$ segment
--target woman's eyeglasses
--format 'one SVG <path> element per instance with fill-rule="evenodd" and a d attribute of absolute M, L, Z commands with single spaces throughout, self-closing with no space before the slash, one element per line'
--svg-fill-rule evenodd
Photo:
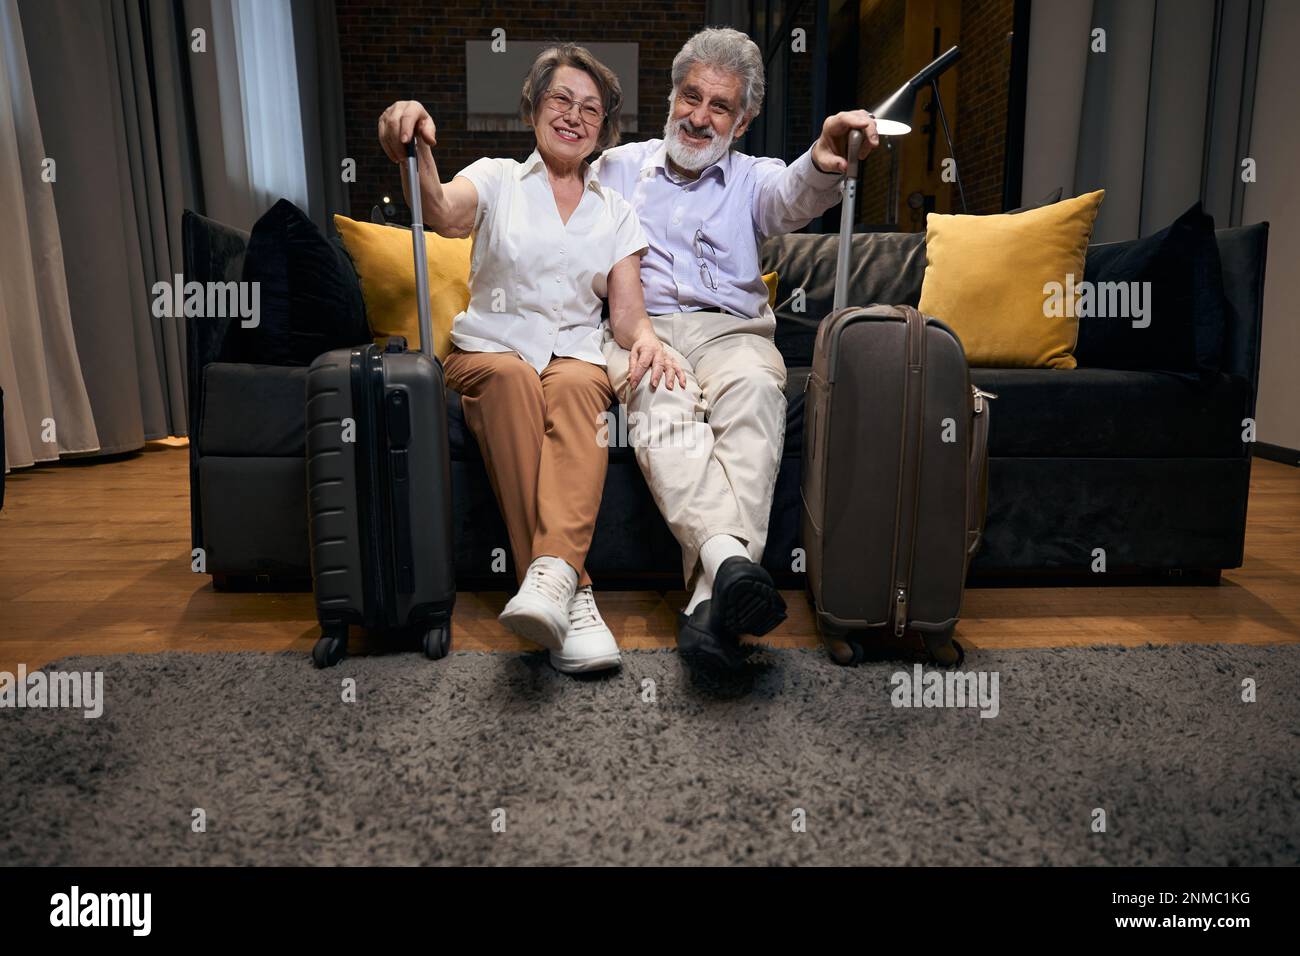
<path fill-rule="evenodd" d="M 555 91 L 545 94 L 544 101 L 551 110 L 561 115 L 566 115 L 577 105 L 580 118 L 587 126 L 599 126 L 605 115 L 604 110 L 591 100 L 578 102 L 564 92 Z"/>

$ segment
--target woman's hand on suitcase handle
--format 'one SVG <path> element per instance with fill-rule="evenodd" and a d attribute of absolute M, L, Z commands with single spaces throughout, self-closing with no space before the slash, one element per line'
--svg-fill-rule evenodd
<path fill-rule="evenodd" d="M 417 101 L 397 101 L 385 110 L 378 121 L 378 135 L 385 152 L 393 162 L 400 164 L 406 161 L 406 144 L 414 137 L 422 154 L 436 145 L 436 125 L 423 105 Z"/>
<path fill-rule="evenodd" d="M 849 130 L 858 129 L 863 132 L 862 145 L 857 159 L 862 160 L 880 143 L 874 116 L 862 109 L 837 113 L 825 119 L 821 135 L 812 147 L 811 158 L 815 166 L 823 172 L 841 174 L 847 169 L 846 155 Z"/>
<path fill-rule="evenodd" d="M 675 359 L 651 329 L 647 328 L 633 343 L 629 353 L 629 370 L 628 379 L 629 389 L 634 391 L 647 371 L 649 371 L 651 388 L 657 388 L 661 381 L 665 382 L 668 389 L 672 391 L 677 383 L 685 388 L 686 382 L 684 373 Z"/>

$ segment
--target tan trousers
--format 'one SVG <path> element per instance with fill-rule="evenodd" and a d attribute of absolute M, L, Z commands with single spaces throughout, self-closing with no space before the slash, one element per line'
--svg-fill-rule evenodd
<path fill-rule="evenodd" d="M 689 588 L 697 571 L 699 549 L 710 536 L 727 533 L 743 541 L 751 559 L 759 562 L 765 546 L 773 493 L 784 444 L 786 410 L 784 362 L 773 341 L 775 319 L 747 319 L 720 312 L 690 312 L 651 317 L 657 335 L 676 355 L 687 378 L 687 387 L 650 389 L 650 375 L 644 376 L 634 395 L 627 395 L 628 352 L 618 346 L 607 329 L 602 346 L 614 392 L 627 407 L 629 441 L 659 509 L 682 548 L 684 577 Z"/>
<path fill-rule="evenodd" d="M 604 368 L 578 359 L 554 357 L 540 375 L 516 353 L 467 352 L 455 348 L 444 362 L 447 385 L 460 393 L 464 418 L 478 443 L 508 531 L 517 577 L 521 580 L 533 558 L 546 555 L 561 558 L 579 573 L 579 586 L 590 584 L 585 564 L 602 495 L 609 450 L 597 440 L 602 416 L 614 397 Z"/>

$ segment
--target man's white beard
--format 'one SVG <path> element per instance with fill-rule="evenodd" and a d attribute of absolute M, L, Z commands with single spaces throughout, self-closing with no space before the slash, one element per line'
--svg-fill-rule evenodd
<path fill-rule="evenodd" d="M 680 140 L 679 132 L 683 126 L 690 126 L 689 121 L 684 118 L 679 120 L 673 118 L 670 113 L 664 128 L 664 140 L 668 157 L 678 166 L 688 172 L 697 173 L 721 159 L 732 145 L 735 123 L 724 137 L 709 129 L 713 140 L 700 147 L 694 147 Z"/>

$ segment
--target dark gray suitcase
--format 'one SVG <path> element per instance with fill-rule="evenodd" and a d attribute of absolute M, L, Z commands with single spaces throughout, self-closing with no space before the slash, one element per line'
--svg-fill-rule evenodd
<path fill-rule="evenodd" d="M 307 385 L 307 456 L 309 523 L 313 585 L 322 634 L 312 653 L 317 667 L 334 665 L 346 655 L 348 625 L 418 637 L 428 658 L 441 658 L 450 650 L 450 617 L 455 598 L 451 514 L 450 471 L 444 377 L 441 364 L 432 356 L 427 269 L 414 148 L 409 149 L 407 164 L 413 204 L 413 242 L 422 351 L 409 351 L 403 337 L 391 337 L 384 349 L 373 344 L 326 352 L 310 366 Z"/>
<path fill-rule="evenodd" d="M 935 662 L 957 664 L 963 656 L 952 635 L 960 612 L 968 563 L 981 541 L 986 500 L 988 399 L 994 397 L 973 387 L 962 345 L 956 335 L 941 322 L 908 306 L 845 307 L 857 164 L 852 160 L 847 170 L 833 313 L 819 325 L 805 408 L 802 485 L 802 537 L 807 556 L 807 577 L 819 631 L 834 661 L 856 664 L 882 635 L 915 635 Z M 849 156 L 857 155 L 858 141 L 850 136 Z"/>

